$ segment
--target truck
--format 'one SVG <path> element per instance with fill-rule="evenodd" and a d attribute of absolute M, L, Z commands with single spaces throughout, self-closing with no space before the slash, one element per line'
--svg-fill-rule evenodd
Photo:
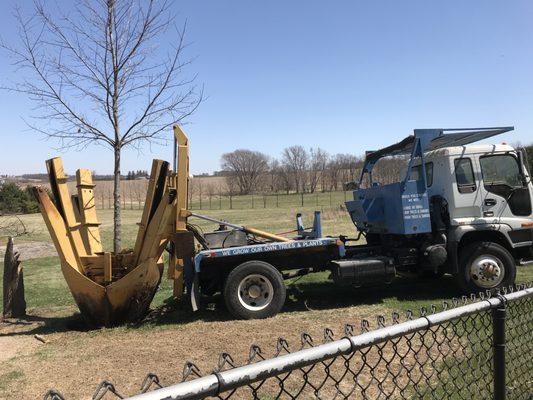
<path fill-rule="evenodd" d="M 173 296 L 178 299 L 187 296 L 194 311 L 200 309 L 202 296 L 221 293 L 228 310 L 234 317 L 246 319 L 271 317 L 282 309 L 286 296 L 285 280 L 326 270 L 336 284 L 357 286 L 390 282 L 402 274 L 453 275 L 464 292 L 494 291 L 515 284 L 517 266 L 533 263 L 533 246 L 532 183 L 525 152 L 505 144 L 475 144 L 480 141 L 511 131 L 513 127 L 462 129 L 417 129 L 402 141 L 379 150 L 367 152 L 359 178 L 345 184 L 353 198 L 345 203 L 347 215 L 354 223 L 354 237 L 322 235 L 321 212 L 315 212 L 312 227 L 307 229 L 298 213 L 293 237 L 270 233 L 193 212 L 188 208 L 189 140 L 177 124 L 174 128 L 175 146 L 173 171 L 167 161 L 154 160 L 135 246 L 115 254 L 104 250 L 99 232 L 94 189 L 90 170 L 79 169 L 76 175 L 78 194 L 70 194 L 61 158 L 47 160 L 51 192 L 36 186 L 34 193 L 61 261 L 62 272 L 81 312 L 91 324 L 108 326 L 143 318 L 161 281 L 166 265 L 168 278 L 173 279 Z M 398 158 L 406 167 L 398 182 L 385 183 L 378 181 L 372 173 L 386 157 Z M 203 232 L 192 222 L 196 217 L 218 225 L 212 232 Z"/>
<path fill-rule="evenodd" d="M 286 295 L 284 280 L 309 273 L 328 270 L 335 284 L 360 286 L 371 283 L 390 282 L 399 274 L 418 273 L 439 276 L 452 273 L 463 292 L 493 291 L 515 283 L 517 265 L 533 263 L 533 245 L 532 184 L 525 153 L 506 144 L 473 144 L 479 141 L 513 130 L 513 126 L 469 129 L 415 129 L 413 134 L 398 143 L 376 151 L 367 152 L 359 179 L 347 183 L 345 187 L 353 192 L 353 199 L 346 202 L 346 209 L 358 233 L 355 237 L 321 237 L 320 213 L 315 213 L 313 228 L 306 232 L 299 216 L 297 220 L 297 236 L 290 240 L 258 240 L 239 226 L 228 226 L 221 220 L 219 230 L 202 235 L 203 249 L 195 253 L 193 266 L 186 278 L 193 306 L 198 305 L 200 293 L 210 294 L 221 292 L 228 310 L 237 318 L 267 318 L 282 310 Z M 383 184 L 374 180 L 372 173 L 381 160 L 387 157 L 397 157 L 405 161 L 405 172 L 398 182 Z"/>

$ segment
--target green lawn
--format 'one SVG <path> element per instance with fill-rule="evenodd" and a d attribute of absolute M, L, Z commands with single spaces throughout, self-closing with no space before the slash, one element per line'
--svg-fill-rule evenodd
<path fill-rule="evenodd" d="M 202 210 L 201 213 L 219 219 L 238 224 L 246 225 L 276 233 L 290 230 L 295 228 L 296 213 L 302 213 L 305 225 L 311 227 L 313 220 L 313 214 L 316 209 L 322 211 L 323 235 L 355 235 L 355 229 L 347 213 L 339 207 L 315 207 L 310 205 L 303 207 L 298 206 L 281 208 L 225 210 Z M 40 214 L 32 214 L 20 217 L 30 233 L 15 239 L 19 242 L 40 241 L 50 242 L 50 237 Z M 122 226 L 123 248 L 133 247 L 138 228 L 137 224 L 141 217 L 141 210 L 122 210 Z M 101 223 L 100 230 L 105 249 L 111 249 L 113 228 L 112 219 L 112 210 L 98 210 L 98 218 Z M 200 226 L 205 229 L 214 229 L 217 225 L 195 218 L 190 218 L 189 222 Z M 0 217 L 0 223 L 8 217 Z M 0 237 L 0 241 L 5 241 L 5 237 Z M 195 212 L 200 213 L 197 209 Z"/>
<path fill-rule="evenodd" d="M 452 277 L 448 276 L 438 279 L 398 278 L 392 283 L 359 288 L 349 286 L 339 287 L 329 280 L 327 271 L 291 280 L 295 283 L 289 283 L 289 295 L 284 311 L 289 312 L 311 309 L 316 310 L 349 307 L 360 305 L 379 305 L 391 311 L 417 311 L 424 306 L 428 307 L 432 304 L 441 305 L 443 301 L 461 296 Z M 59 262 L 55 256 L 24 261 L 24 275 L 27 305 L 33 314 L 42 308 L 53 315 L 56 311 L 64 316 L 65 308 L 73 313 L 78 312 L 61 272 Z M 207 314 L 203 313 L 193 314 L 185 304 L 177 305 L 171 300 L 172 292 L 171 281 L 164 278 L 152 304 L 156 308 L 170 302 L 175 309 L 167 312 L 163 321 L 165 325 L 204 318 Z M 518 268 L 517 283 L 533 282 L 533 266 Z M 205 300 L 224 313 L 226 319 L 231 319 L 225 313 L 220 295 Z"/>

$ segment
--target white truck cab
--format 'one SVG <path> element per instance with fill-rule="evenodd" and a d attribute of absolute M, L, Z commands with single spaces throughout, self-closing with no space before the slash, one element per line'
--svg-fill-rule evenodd
<path fill-rule="evenodd" d="M 449 273 L 455 275 L 461 287 L 467 291 L 491 290 L 514 284 L 517 264 L 533 262 L 533 186 L 524 153 L 506 144 L 472 144 L 499 134 L 510 131 L 512 127 L 497 128 L 451 129 L 422 129 L 398 143 L 377 151 L 367 153 L 359 182 L 354 193 L 354 199 L 345 204 L 359 231 L 365 235 L 368 243 L 388 258 L 398 271 L 431 271 L 436 274 Z M 372 181 L 372 170 L 381 157 L 410 156 L 404 176 L 399 182 L 381 185 Z M 371 185 L 361 186 L 366 176 Z"/>
<path fill-rule="evenodd" d="M 459 228 L 464 227 L 497 229 L 508 236 L 509 242 L 513 247 L 531 245 L 533 239 L 530 233 L 533 219 L 532 199 L 533 187 L 529 173 L 521 161 L 521 155 L 511 146 L 504 144 L 496 145 L 474 145 L 455 147 L 449 147 L 429 152 L 425 155 L 425 162 L 429 196 L 441 196 L 447 200 L 451 226 Z M 415 165 L 412 170 L 419 170 L 421 165 Z M 520 236 L 520 231 L 527 234 Z"/>

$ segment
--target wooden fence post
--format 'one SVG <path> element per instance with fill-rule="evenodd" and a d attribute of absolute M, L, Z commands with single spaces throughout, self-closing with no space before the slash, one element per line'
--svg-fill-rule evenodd
<path fill-rule="evenodd" d="M 14 251 L 14 245 L 13 238 L 9 237 L 5 252 L 4 263 L 3 286 L 3 318 L 18 318 L 26 316 L 26 304 L 24 295 L 23 268 L 19 259 L 20 254 Z"/>

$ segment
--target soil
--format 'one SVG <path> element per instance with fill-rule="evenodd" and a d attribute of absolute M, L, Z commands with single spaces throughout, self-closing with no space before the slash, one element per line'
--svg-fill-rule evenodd
<path fill-rule="evenodd" d="M 359 328 L 361 318 L 370 318 L 383 311 L 379 306 L 360 306 L 338 309 L 283 313 L 267 320 L 237 321 L 228 320 L 220 321 L 197 320 L 179 325 L 142 326 L 135 328 L 100 329 L 88 331 L 70 330 L 77 326 L 65 327 L 65 322 L 70 317 L 57 317 L 57 312 L 49 313 L 39 308 L 39 314 L 30 315 L 27 321 L 14 321 L 0 324 L 0 362 L 3 366 L 0 372 L 0 398 L 34 399 L 41 398 L 51 388 L 58 390 L 67 399 L 90 399 L 101 380 L 110 380 L 122 396 L 137 394 L 145 376 L 150 372 L 157 374 L 164 386 L 178 383 L 181 379 L 185 361 L 193 361 L 203 374 L 208 374 L 217 366 L 219 353 L 226 352 L 231 354 L 236 364 L 241 365 L 247 361 L 250 344 L 260 345 L 264 357 L 274 356 L 278 337 L 285 337 L 292 352 L 301 348 L 300 334 L 305 331 L 312 336 L 315 344 L 322 343 L 325 327 L 332 328 L 336 338 L 343 337 L 344 324 L 349 323 Z M 58 324 L 58 330 L 47 333 L 51 324 Z M 36 333 L 45 339 L 46 344 L 34 338 Z M 63 315 L 70 315 L 73 310 L 66 310 Z"/>
<path fill-rule="evenodd" d="M 53 244 L 45 242 L 28 242 L 18 243 L 17 244 L 15 240 L 14 250 L 20 253 L 20 260 L 22 261 L 36 258 L 47 257 L 53 257 L 58 255 Z M 5 252 L 5 245 L 0 246 L 0 259 L 4 260 L 3 259 Z"/>

